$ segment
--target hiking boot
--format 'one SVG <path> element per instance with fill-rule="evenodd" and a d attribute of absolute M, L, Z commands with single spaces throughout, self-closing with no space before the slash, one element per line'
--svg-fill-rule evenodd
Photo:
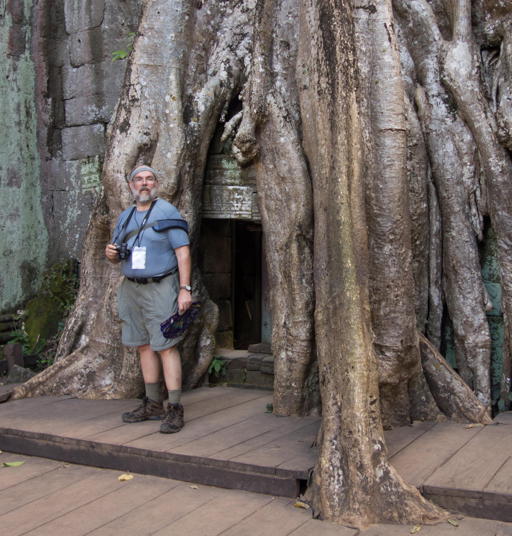
<path fill-rule="evenodd" d="M 169 404 L 163 421 L 160 427 L 160 432 L 167 434 L 179 432 L 183 428 L 184 424 L 184 407 L 180 404 Z"/>
<path fill-rule="evenodd" d="M 157 402 L 144 397 L 140 406 L 133 410 L 122 414 L 122 420 L 126 423 L 134 423 L 149 420 L 161 420 L 165 414 L 163 406 L 163 402 Z"/>

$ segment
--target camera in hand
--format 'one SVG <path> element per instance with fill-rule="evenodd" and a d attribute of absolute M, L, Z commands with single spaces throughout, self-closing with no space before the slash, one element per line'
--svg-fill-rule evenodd
<path fill-rule="evenodd" d="M 119 259 L 123 261 L 128 259 L 131 253 L 131 251 L 128 247 L 127 243 L 123 243 L 117 246 L 118 255 Z"/>

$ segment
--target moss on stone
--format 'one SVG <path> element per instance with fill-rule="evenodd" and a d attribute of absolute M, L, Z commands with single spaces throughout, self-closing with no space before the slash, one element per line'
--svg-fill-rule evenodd
<path fill-rule="evenodd" d="M 78 285 L 77 265 L 76 261 L 71 260 L 53 265 L 43 276 L 43 281 L 41 289 L 37 296 L 32 299 L 26 304 L 24 325 L 29 348 L 33 349 L 45 343 L 57 334 L 63 323 L 65 317 L 74 303 Z"/>

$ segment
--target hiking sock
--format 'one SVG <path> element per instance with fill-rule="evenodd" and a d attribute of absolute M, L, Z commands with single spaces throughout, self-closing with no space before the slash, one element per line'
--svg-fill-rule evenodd
<path fill-rule="evenodd" d="M 145 383 L 145 393 L 147 398 L 155 402 L 162 402 L 163 399 L 160 381 L 156 383 Z"/>
<path fill-rule="evenodd" d="M 169 404 L 180 404 L 181 394 L 182 393 L 181 389 L 177 389 L 179 390 L 168 390 L 168 398 Z"/>

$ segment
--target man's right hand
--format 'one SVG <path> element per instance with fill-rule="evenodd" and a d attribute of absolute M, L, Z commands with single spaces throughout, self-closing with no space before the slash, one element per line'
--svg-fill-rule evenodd
<path fill-rule="evenodd" d="M 119 263 L 120 261 L 118 254 L 118 250 L 116 245 L 112 244 L 108 244 L 105 250 L 105 254 L 108 260 L 113 263 Z"/>

